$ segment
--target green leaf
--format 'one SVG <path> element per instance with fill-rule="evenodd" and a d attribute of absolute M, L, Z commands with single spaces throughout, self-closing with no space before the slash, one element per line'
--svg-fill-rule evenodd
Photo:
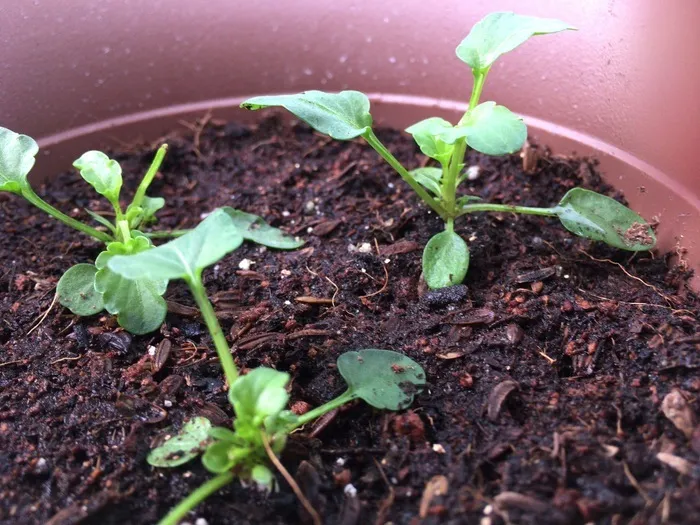
<path fill-rule="evenodd" d="M 417 182 L 433 193 L 437 197 L 441 197 L 441 187 L 442 169 L 435 167 L 424 167 L 412 170 L 409 172 Z"/>
<path fill-rule="evenodd" d="M 39 150 L 37 143 L 29 136 L 18 134 L 8 129 L 0 127 L 0 191 L 6 191 L 19 194 L 24 187 L 28 185 L 27 176 L 34 165 L 35 161 L 35 157 Z"/>
<path fill-rule="evenodd" d="M 95 288 L 95 277 L 97 269 L 93 264 L 77 264 L 65 272 L 59 281 L 57 287 L 57 295 L 59 303 L 65 307 L 69 308 L 72 313 L 81 316 L 88 316 L 96 314 L 104 309 L 104 305 L 102 296 Z"/>
<path fill-rule="evenodd" d="M 209 471 L 217 474 L 225 472 L 234 467 L 235 463 L 235 459 L 231 457 L 229 453 L 233 447 L 229 442 L 218 441 L 208 446 L 202 457 L 202 462 L 205 468 Z"/>
<path fill-rule="evenodd" d="M 95 150 L 86 152 L 78 159 L 72 165 L 80 171 L 81 175 L 99 194 L 104 196 L 112 203 L 118 207 L 120 190 L 122 185 L 122 171 L 118 162 L 109 158 L 106 154 Z"/>
<path fill-rule="evenodd" d="M 149 222 L 155 219 L 155 214 L 161 209 L 165 206 L 165 199 L 161 197 L 152 197 L 144 196 L 140 206 L 143 210 L 143 215 L 142 222 Z"/>
<path fill-rule="evenodd" d="M 95 277 L 95 287 L 102 295 L 105 309 L 110 313 L 118 316 L 118 321 L 121 326 L 133 334 L 140 335 L 152 332 L 158 329 L 165 319 L 167 312 L 167 305 L 162 296 L 167 289 L 168 279 L 152 279 L 146 278 L 128 279 L 112 271 L 108 266 L 109 260 L 116 255 L 135 254 L 151 249 L 150 240 L 145 237 L 137 236 L 126 243 L 116 242 L 110 243 L 107 250 L 99 255 L 96 261 L 98 271 Z"/>
<path fill-rule="evenodd" d="M 466 196 L 459 197 L 456 201 L 456 206 L 458 210 L 467 205 L 476 202 L 484 200 L 480 197 L 472 195 L 464 195 Z"/>
<path fill-rule="evenodd" d="M 244 109 L 255 110 L 275 106 L 283 107 L 318 131 L 338 140 L 349 140 L 364 134 L 372 128 L 372 118 L 369 112 L 370 102 L 366 95 L 357 91 L 343 91 L 339 93 L 328 93 L 313 90 L 293 95 L 261 96 L 252 98 L 240 105 Z"/>
<path fill-rule="evenodd" d="M 116 228 L 109 220 L 102 216 L 88 209 L 84 209 L 88 214 L 91 217 L 97 222 L 102 225 L 106 227 L 114 234 L 116 234 Z"/>
<path fill-rule="evenodd" d="M 437 160 L 444 165 L 448 164 L 454 148 L 453 144 L 448 144 L 439 138 L 440 134 L 448 130 L 452 129 L 453 125 L 444 119 L 437 117 L 433 117 L 421 121 L 407 128 L 406 131 L 411 134 L 423 153 L 427 156 Z"/>
<path fill-rule="evenodd" d="M 225 427 L 212 427 L 209 432 L 209 436 L 213 439 L 219 441 L 224 441 L 236 444 L 240 441 L 236 433 L 230 429 Z"/>
<path fill-rule="evenodd" d="M 206 267 L 215 263 L 242 244 L 243 238 L 226 212 L 220 208 L 212 213 L 193 230 L 182 236 L 161 246 L 133 255 L 124 256 L 117 255 L 109 259 L 108 266 L 112 271 L 128 279 L 165 279 L 169 280 L 181 278 L 195 279 L 196 275 Z"/>
<path fill-rule="evenodd" d="M 514 49 L 533 36 L 560 32 L 566 30 L 576 30 L 573 26 L 559 20 L 520 15 L 510 12 L 496 12 L 488 15 L 474 25 L 467 37 L 460 43 L 456 50 L 457 56 L 471 67 L 474 72 L 484 72 L 493 64 L 498 57 Z"/>
<path fill-rule="evenodd" d="M 468 145 L 476 150 L 489 155 L 503 155 L 513 153 L 521 148 L 527 137 L 527 128 L 522 119 L 503 106 L 497 105 L 493 101 L 481 103 L 470 111 L 465 121 L 461 124 L 444 132 L 439 136 L 446 142 L 451 144 L 460 138 L 466 138 Z"/>
<path fill-rule="evenodd" d="M 189 461 L 200 454 L 204 450 L 207 445 L 209 440 L 208 435 L 211 424 L 205 417 L 195 417 L 187 422 L 182 428 L 180 432 L 155 449 L 150 452 L 147 458 L 149 464 L 156 467 L 173 467 L 181 465 Z"/>
<path fill-rule="evenodd" d="M 423 253 L 422 264 L 424 278 L 429 288 L 434 289 L 442 288 L 459 284 L 464 280 L 469 266 L 469 251 L 466 243 L 460 236 L 453 232 L 444 231 L 432 237 L 426 245 Z"/>
<path fill-rule="evenodd" d="M 555 210 L 560 220 L 566 229 L 579 236 L 604 242 L 614 247 L 630 251 L 640 251 L 649 250 L 654 247 L 656 240 L 655 235 L 652 229 L 641 216 L 613 199 L 589 190 L 574 188 L 564 196 Z"/>
<path fill-rule="evenodd" d="M 290 378 L 289 374 L 264 367 L 257 367 L 247 374 L 238 378 L 231 387 L 229 391 L 229 399 L 234 408 L 238 420 L 252 421 L 259 425 L 266 417 L 280 413 L 285 407 L 288 400 L 288 395 L 285 388 Z"/>
<path fill-rule="evenodd" d="M 249 240 L 258 244 L 277 249 L 295 249 L 303 246 L 304 241 L 286 234 L 281 230 L 267 224 L 261 217 L 229 207 L 221 208 L 226 212 L 231 219 L 238 232 L 244 239 Z"/>
<path fill-rule="evenodd" d="M 374 349 L 345 352 L 337 360 L 338 370 L 349 386 L 349 392 L 356 398 L 362 399 L 373 407 L 381 409 L 398 410 L 404 409 L 412 403 L 414 396 L 421 392 L 426 382 L 425 372 L 419 364 L 402 354 L 388 350 Z"/>

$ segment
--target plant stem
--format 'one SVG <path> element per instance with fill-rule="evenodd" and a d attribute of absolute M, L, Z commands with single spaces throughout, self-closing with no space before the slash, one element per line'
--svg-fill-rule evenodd
<path fill-rule="evenodd" d="M 467 147 L 466 139 L 462 138 L 455 141 L 453 152 L 450 159 L 448 170 L 443 193 L 446 209 L 449 217 L 453 218 L 459 215 L 459 210 L 456 209 L 456 188 L 460 170 L 463 165 L 465 155 Z M 470 111 L 474 109 L 478 104 L 488 71 L 488 69 L 482 72 L 478 72 L 474 74 L 474 83 L 468 109 L 459 121 L 458 125 L 465 123 Z M 449 222 L 446 227 L 449 231 Z"/>
<path fill-rule="evenodd" d="M 238 376 L 238 372 L 224 334 L 201 280 L 201 272 L 196 275 L 185 279 L 193 295 L 212 338 L 227 382 L 230 388 Z"/>
<path fill-rule="evenodd" d="M 145 233 L 146 237 L 153 239 L 175 237 L 179 237 L 188 233 L 193 230 L 189 229 L 184 229 L 182 230 L 174 230 L 153 232 Z"/>
<path fill-rule="evenodd" d="M 21 195 L 29 202 L 46 213 L 65 224 L 102 242 L 107 243 L 115 239 L 108 234 L 95 229 L 64 214 L 43 200 L 27 185 L 21 189 Z"/>
<path fill-rule="evenodd" d="M 167 144 L 163 144 L 157 151 L 155 156 L 150 166 L 139 185 L 132 201 L 131 206 L 135 207 L 140 206 L 148 188 L 153 180 L 161 165 L 168 148 Z"/>
<path fill-rule="evenodd" d="M 225 472 L 207 481 L 190 494 L 173 508 L 164 518 L 159 521 L 158 525 L 177 525 L 184 516 L 216 491 L 233 481 L 235 475 L 231 472 Z"/>
<path fill-rule="evenodd" d="M 380 141 L 371 129 L 362 135 L 371 147 L 391 165 L 404 181 L 408 183 L 411 187 L 420 197 L 428 205 L 444 220 L 446 219 L 446 211 L 444 207 L 426 191 Z"/>
<path fill-rule="evenodd" d="M 128 242 L 131 238 L 130 230 L 129 226 L 128 221 L 124 219 L 123 214 L 121 219 L 117 220 L 117 227 L 120 234 L 122 238 L 122 242 Z"/>
<path fill-rule="evenodd" d="M 554 216 L 558 215 L 557 208 L 542 208 L 518 206 L 500 204 L 486 203 L 479 203 L 475 204 L 469 204 L 462 207 L 459 213 L 459 216 L 470 213 L 487 211 L 496 212 L 505 212 L 545 216 Z"/>
<path fill-rule="evenodd" d="M 293 427 L 289 429 L 289 432 L 314 420 L 328 412 L 345 404 L 355 399 L 355 394 L 348 389 L 346 392 L 322 405 L 299 416 Z"/>

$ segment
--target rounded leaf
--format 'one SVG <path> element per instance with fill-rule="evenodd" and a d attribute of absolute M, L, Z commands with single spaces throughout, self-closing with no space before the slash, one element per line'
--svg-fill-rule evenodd
<path fill-rule="evenodd" d="M 604 242 L 614 247 L 630 251 L 640 251 L 649 250 L 654 247 L 656 240 L 654 232 L 642 217 L 630 209 L 611 198 L 583 188 L 574 188 L 564 196 L 555 210 L 561 222 L 566 229 L 579 236 Z"/>
<path fill-rule="evenodd" d="M 349 386 L 349 390 L 355 398 L 360 398 L 372 406 L 379 409 L 400 410 L 406 408 L 412 403 L 414 396 L 421 392 L 426 382 L 425 372 L 420 365 L 405 355 L 393 351 L 378 349 L 366 349 L 362 350 L 346 352 L 339 357 L 337 361 L 338 370 Z"/>
<path fill-rule="evenodd" d="M 499 56 L 514 49 L 533 36 L 554 33 L 566 30 L 576 30 L 573 26 L 559 20 L 520 15 L 510 12 L 496 12 L 488 15 L 474 25 L 467 37 L 460 44 L 456 50 L 457 56 L 471 67 L 474 72 L 482 72 L 488 69 Z"/>
<path fill-rule="evenodd" d="M 73 164 L 74 167 L 80 170 L 81 176 L 100 194 L 104 196 L 113 203 L 118 203 L 120 190 L 122 185 L 122 171 L 118 162 L 109 158 L 106 154 L 95 150 L 86 152 L 78 159 Z"/>
<path fill-rule="evenodd" d="M 258 418 L 261 422 L 266 417 L 280 413 L 286 405 L 288 398 L 288 394 L 285 388 L 290 378 L 289 374 L 265 367 L 258 367 L 243 376 L 239 376 L 229 390 L 229 399 L 234 408 L 238 421 L 251 421 Z"/>
<path fill-rule="evenodd" d="M 219 441 L 208 446 L 202 457 L 202 462 L 205 468 L 209 471 L 217 474 L 225 472 L 231 469 L 235 465 L 235 461 L 229 454 L 233 446 L 230 442 Z"/>
<path fill-rule="evenodd" d="M 444 132 L 453 128 L 452 124 L 444 119 L 437 117 L 432 117 L 423 120 L 408 127 L 405 131 L 411 134 L 423 153 L 427 156 L 436 159 L 442 164 L 447 164 L 452 154 L 454 147 L 452 144 L 448 144 L 441 140 L 439 135 Z"/>
<path fill-rule="evenodd" d="M 27 176 L 34 165 L 35 161 L 35 157 L 39 150 L 37 143 L 29 136 L 18 134 L 8 129 L 0 127 L 0 191 L 6 191 L 16 193 L 20 193 L 21 189 L 27 185 Z"/>
<path fill-rule="evenodd" d="M 291 95 L 265 96 L 254 97 L 241 104 L 242 108 L 253 110 L 277 106 L 283 107 L 318 131 L 338 140 L 349 140 L 359 136 L 370 130 L 372 125 L 372 118 L 369 112 L 370 104 L 369 99 L 361 92 L 349 90 L 338 93 L 327 93 L 320 91 L 313 90 Z"/>
<path fill-rule="evenodd" d="M 464 240 L 454 232 L 443 231 L 430 239 L 424 249 L 422 263 L 424 279 L 431 290 L 460 284 L 466 276 L 469 264 L 469 249 Z"/>
<path fill-rule="evenodd" d="M 417 168 L 409 172 L 417 182 L 431 192 L 437 197 L 441 197 L 441 189 L 442 169 L 435 167 L 424 167 L 420 168 Z"/>
<path fill-rule="evenodd" d="M 254 482 L 261 488 L 269 491 L 274 488 L 275 478 L 273 473 L 270 469 L 263 465 L 255 465 L 251 470 L 250 479 Z"/>
<path fill-rule="evenodd" d="M 104 305 L 102 296 L 95 288 L 95 276 L 98 270 L 93 264 L 76 264 L 65 272 L 59 281 L 57 287 L 57 295 L 59 303 L 70 310 L 73 313 L 80 316 L 88 316 L 96 314 L 104 309 Z"/>
<path fill-rule="evenodd" d="M 211 424 L 205 417 L 195 417 L 186 423 L 178 434 L 172 437 L 161 445 L 150 452 L 147 458 L 149 464 L 156 467 L 173 467 L 184 464 L 200 454 L 205 448 L 210 440 L 208 436 Z"/>

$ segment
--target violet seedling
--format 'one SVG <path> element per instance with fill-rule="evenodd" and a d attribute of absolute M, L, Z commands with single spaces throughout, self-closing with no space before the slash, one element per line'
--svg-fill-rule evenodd
<path fill-rule="evenodd" d="M 274 106 L 282 106 L 318 131 L 338 140 L 350 140 L 361 137 L 384 158 L 401 177 L 444 222 L 445 229 L 431 238 L 424 249 L 422 261 L 423 275 L 428 286 L 434 289 L 461 283 L 466 276 L 469 264 L 469 250 L 467 244 L 454 230 L 454 219 L 466 214 L 484 211 L 505 212 L 557 217 L 567 229 L 576 235 L 605 242 L 617 248 L 632 251 L 650 250 L 656 243 L 654 233 L 647 223 L 636 213 L 614 200 L 594 192 L 577 188 L 569 191 L 555 207 L 540 208 L 478 202 L 480 198 L 470 195 L 458 195 L 458 187 L 466 178 L 464 160 L 467 146 L 487 155 L 504 155 L 516 152 L 523 146 L 527 136 L 526 126 L 522 119 L 505 107 L 490 101 L 479 103 L 488 72 L 497 58 L 519 46 L 531 37 L 575 29 L 562 21 L 520 15 L 509 12 L 496 12 L 488 15 L 475 25 L 456 50 L 457 57 L 471 67 L 474 79 L 472 91 L 467 110 L 456 125 L 437 117 L 425 119 L 407 128 L 424 154 L 438 162 L 439 167 L 426 167 L 409 171 L 389 152 L 372 130 L 372 121 L 368 96 L 356 91 L 344 91 L 333 94 L 314 90 L 292 95 L 262 96 L 249 99 L 240 106 L 253 111 Z"/>
<path fill-rule="evenodd" d="M 108 269 L 125 279 L 183 279 L 188 285 L 213 340 L 229 389 L 229 399 L 236 416 L 232 428 L 215 427 L 204 417 L 193 418 L 185 424 L 179 433 L 151 452 L 147 461 L 155 467 L 173 467 L 181 465 L 200 455 L 205 468 L 216 475 L 178 504 L 159 524 L 176 525 L 186 514 L 210 495 L 236 478 L 270 490 L 274 487 L 274 475 L 269 466 L 269 454 L 281 453 L 292 431 L 332 410 L 356 399 L 362 399 L 375 408 L 397 410 L 407 407 L 425 385 L 425 373 L 419 365 L 407 357 L 392 351 L 372 349 L 343 353 L 337 361 L 338 370 L 348 384 L 348 389 L 338 397 L 300 416 L 286 409 L 289 397 L 286 387 L 290 379 L 289 374 L 264 367 L 254 369 L 244 376 L 239 376 L 229 347 L 202 282 L 203 270 L 243 243 L 242 225 L 257 223 L 256 217 L 229 209 L 218 209 L 193 230 L 179 238 L 159 247 L 131 255 L 114 255 L 107 262 Z M 259 242 L 285 242 L 273 228 L 267 232 L 265 227 L 254 230 Z"/>
<path fill-rule="evenodd" d="M 188 230 L 144 233 L 138 229 L 155 220 L 155 214 L 166 204 L 163 198 L 147 196 L 147 191 L 160 167 L 167 150 L 167 145 L 160 146 L 151 164 L 139 185 L 130 204 L 124 210 L 121 205 L 122 169 L 118 162 L 99 151 L 88 151 L 73 163 L 84 179 L 97 193 L 105 197 L 114 210 L 114 222 L 90 210 L 86 210 L 90 216 L 108 231 L 101 231 L 65 215 L 36 195 L 28 180 L 28 175 L 34 164 L 39 148 L 32 138 L 0 127 L 0 191 L 7 191 L 20 195 L 51 216 L 105 244 L 106 248 L 96 259 L 95 264 L 80 263 L 67 270 L 58 282 L 56 294 L 60 303 L 79 316 L 93 315 L 105 310 L 118 317 L 119 324 L 133 334 L 145 334 L 158 329 L 164 320 L 167 312 L 167 304 L 163 297 L 168 285 L 167 278 L 157 275 L 151 278 L 126 279 L 112 272 L 107 266 L 108 260 L 115 255 L 137 254 L 154 248 L 150 238 L 180 236 Z M 226 212 L 236 220 L 235 224 L 243 238 L 278 249 L 296 249 L 304 242 L 285 235 L 279 230 L 268 225 L 259 217 L 226 207 Z"/>

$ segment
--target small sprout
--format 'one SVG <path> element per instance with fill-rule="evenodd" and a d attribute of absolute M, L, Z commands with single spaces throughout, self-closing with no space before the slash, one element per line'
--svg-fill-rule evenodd
<path fill-rule="evenodd" d="M 492 101 L 479 102 L 489 70 L 499 57 L 524 43 L 531 37 L 576 29 L 565 22 L 515 14 L 510 12 L 496 12 L 488 15 L 476 24 L 456 49 L 457 57 L 471 68 L 475 80 L 467 111 L 455 125 L 440 117 L 430 117 L 408 127 L 406 131 L 411 134 L 423 153 L 439 163 L 440 167 L 425 167 L 408 171 L 386 148 L 373 132 L 368 97 L 356 91 L 343 91 L 335 94 L 313 91 L 292 95 L 256 97 L 243 103 L 241 107 L 254 110 L 272 106 L 282 106 L 318 131 L 341 141 L 362 137 L 401 177 L 444 222 L 446 230 L 432 238 L 426 246 L 423 256 L 423 273 L 429 287 L 433 289 L 460 284 L 466 276 L 469 263 L 469 251 L 465 243 L 454 231 L 454 220 L 464 214 L 485 211 L 517 213 L 559 217 L 565 227 L 577 235 L 605 242 L 617 248 L 634 251 L 652 249 L 655 243 L 654 234 L 645 221 L 631 210 L 623 211 L 603 202 L 603 195 L 595 204 L 602 206 L 606 211 L 598 213 L 586 204 L 594 205 L 593 197 L 582 198 L 583 193 L 574 193 L 553 208 L 536 208 L 483 203 L 475 196 L 458 194 L 460 183 L 478 178 L 478 169 L 463 170 L 467 146 L 488 155 L 506 155 L 521 150 L 527 139 L 527 128 L 522 119 L 507 108 Z"/>
<path fill-rule="evenodd" d="M 186 423 L 178 434 L 170 438 L 161 445 L 150 452 L 147 458 L 149 464 L 156 467 L 173 467 L 181 465 L 200 455 L 207 445 L 210 440 L 209 435 L 211 424 L 206 418 L 200 417 L 195 417 Z"/>

